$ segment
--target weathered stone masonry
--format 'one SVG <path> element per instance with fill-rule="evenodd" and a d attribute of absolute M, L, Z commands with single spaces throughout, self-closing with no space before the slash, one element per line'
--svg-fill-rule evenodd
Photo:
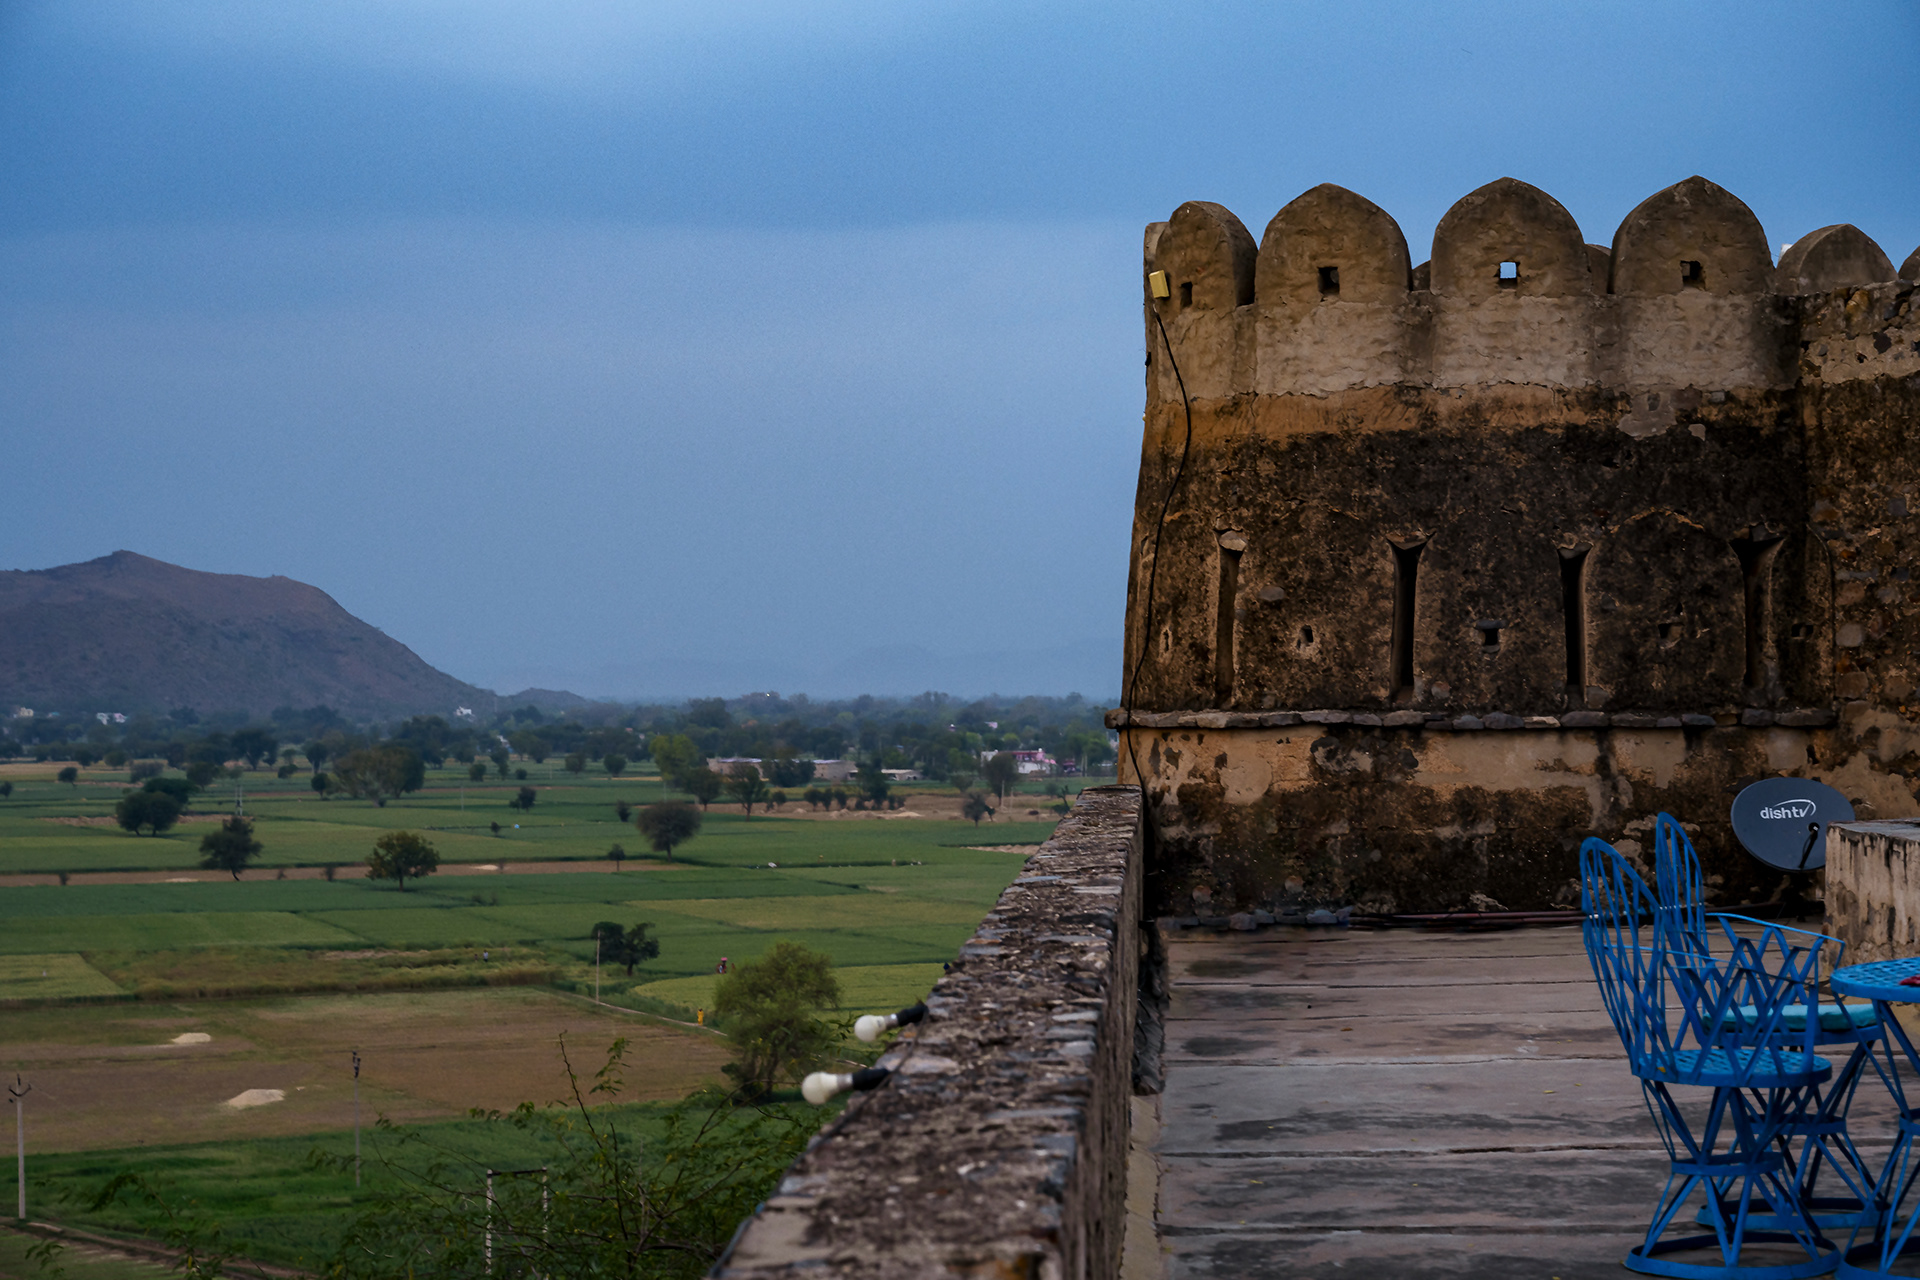
<path fill-rule="evenodd" d="M 1129 1098 L 1133 1091 L 1135 988 L 1139 973 L 1141 832 L 1139 793 L 1134 787 L 1090 788 L 1003 895 L 927 1000 L 929 1014 L 877 1062 L 896 1073 L 871 1094 L 858 1095 L 789 1171 L 778 1192 L 748 1223 L 713 1275 L 731 1280 L 783 1276 L 881 1280 L 953 1276 L 991 1280 L 1103 1280 L 1117 1272 L 1123 1222 Z"/>
<path fill-rule="evenodd" d="M 1216 911 L 1339 901 L 1389 911 L 1569 905 L 1579 839 L 1597 832 L 1637 857 L 1661 808 L 1693 828 L 1716 902 L 1762 901 L 1793 890 L 1736 850 L 1725 814 L 1738 787 L 1776 772 L 1819 777 L 1849 794 L 1864 819 L 1913 813 L 1920 769 L 1920 614 L 1911 577 L 1920 540 L 1920 250 L 1898 272 L 1870 238 L 1844 224 L 1804 235 L 1775 266 L 1763 228 L 1741 201 L 1695 177 L 1643 201 L 1606 246 L 1588 245 L 1569 213 L 1544 192 L 1507 178 L 1470 193 L 1438 224 L 1431 261 L 1415 267 L 1392 217 L 1351 191 L 1321 185 L 1281 209 L 1258 244 L 1227 209 L 1194 201 L 1146 232 L 1147 409 L 1130 572 L 1121 769 L 1144 776 L 1149 798 L 1148 913 L 1188 914 L 1197 891 Z"/>

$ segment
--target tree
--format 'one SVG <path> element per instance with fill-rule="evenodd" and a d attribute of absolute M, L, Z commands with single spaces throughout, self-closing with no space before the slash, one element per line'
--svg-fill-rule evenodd
<path fill-rule="evenodd" d="M 56 776 L 58 781 L 77 787 L 78 768 L 72 766 L 68 766 L 61 769 Z"/>
<path fill-rule="evenodd" d="M 187 764 L 184 769 L 185 778 L 197 789 L 204 789 L 213 781 L 218 770 L 214 763 L 204 760 L 195 760 Z"/>
<path fill-rule="evenodd" d="M 653 736 L 649 743 L 650 753 L 663 781 L 679 787 L 681 777 L 693 768 L 704 766 L 705 758 L 689 737 L 683 735 L 662 734 Z"/>
<path fill-rule="evenodd" d="M 603 766 L 611 777 L 618 778 L 629 763 L 626 757 L 618 753 L 608 753 L 602 759 Z"/>
<path fill-rule="evenodd" d="M 978 763 L 977 757 L 970 752 L 957 748 L 949 749 L 946 767 L 948 778 L 958 791 L 965 793 L 975 780 Z"/>
<path fill-rule="evenodd" d="M 121 768 L 127 764 L 128 758 L 126 752 L 118 748 L 108 749 L 102 758 L 102 762 L 111 768 Z"/>
<path fill-rule="evenodd" d="M 577 777 L 585 771 L 588 761 L 585 753 L 576 751 L 567 755 L 563 762 L 563 767 Z"/>
<path fill-rule="evenodd" d="M 991 817 L 995 810 L 988 802 L 985 792 L 972 791 L 967 793 L 962 806 L 963 816 L 972 821 L 976 827 L 983 818 Z"/>
<path fill-rule="evenodd" d="M 537 799 L 537 792 L 533 787 L 523 786 L 518 789 L 517 795 L 508 801 L 509 807 L 528 812 L 534 805 Z"/>
<path fill-rule="evenodd" d="M 331 754 L 328 744 L 318 739 L 308 741 L 301 746 L 300 752 L 308 761 L 312 772 L 317 775 Z"/>
<path fill-rule="evenodd" d="M 758 960 L 743 962 L 719 980 L 715 992 L 715 1010 L 724 1020 L 737 1059 L 723 1067 L 742 1094 L 754 1099 L 771 1092 L 781 1077 L 796 1079 L 831 1050 L 836 1041 L 834 1030 L 815 1016 L 816 1010 L 838 1008 L 840 993 L 828 956 L 792 942 L 782 940 Z"/>
<path fill-rule="evenodd" d="M 181 804 L 165 792 L 143 790 L 130 793 L 118 802 L 115 809 L 115 818 L 120 827 L 137 835 L 144 826 L 155 836 L 176 824 L 181 812 Z"/>
<path fill-rule="evenodd" d="M 769 790 L 757 766 L 749 763 L 740 763 L 731 766 L 724 785 L 735 801 L 742 804 L 747 817 L 751 817 L 753 806 L 766 798 Z"/>
<path fill-rule="evenodd" d="M 887 798 L 891 782 L 882 771 L 878 761 L 870 761 L 861 766 L 856 774 L 855 781 L 858 791 L 877 808 L 881 806 Z"/>
<path fill-rule="evenodd" d="M 782 788 L 803 786 L 812 779 L 815 771 L 815 762 L 811 759 L 801 758 L 788 752 L 779 752 L 772 761 L 768 775 L 771 783 Z"/>
<path fill-rule="evenodd" d="M 984 780 L 995 790 L 1003 806 L 1007 794 L 1018 778 L 1018 761 L 1011 752 L 1000 752 L 988 759 L 981 768 Z"/>
<path fill-rule="evenodd" d="M 88 747 L 78 747 L 71 752 L 71 758 L 82 768 L 91 767 L 99 758 L 98 753 Z"/>
<path fill-rule="evenodd" d="M 14 789 L 11 781 L 0 781 L 0 800 L 9 799 Z"/>
<path fill-rule="evenodd" d="M 226 819 L 216 830 L 205 835 L 200 846 L 202 869 L 228 870 L 236 882 L 249 862 L 262 852 L 264 846 L 253 837 L 252 820 L 236 814 Z"/>
<path fill-rule="evenodd" d="M 595 925 L 589 936 L 598 939 L 602 962 L 624 965 L 629 976 L 633 976 L 635 965 L 657 957 L 659 953 L 659 941 L 650 935 L 655 926 L 651 922 L 639 923 L 624 930 L 617 922 L 602 922 Z"/>
<path fill-rule="evenodd" d="M 485 763 L 475 761 L 469 766 L 468 775 L 469 780 L 476 783 L 484 781 L 487 775 L 487 767 Z"/>
<path fill-rule="evenodd" d="M 387 800 L 419 789 L 424 785 L 425 768 L 420 756 L 409 747 L 390 743 L 346 753 L 336 760 L 333 773 L 338 786 L 353 797 L 370 799 L 383 808 Z"/>
<path fill-rule="evenodd" d="M 235 756 L 245 759 L 248 769 L 257 768 L 262 758 L 272 758 L 278 748 L 277 738 L 269 729 L 262 727 L 248 727 L 235 732 L 230 738 L 230 749 Z"/>
<path fill-rule="evenodd" d="M 719 796 L 725 784 L 721 776 L 702 765 L 692 768 L 677 781 L 677 787 L 694 797 L 704 811 Z"/>
<path fill-rule="evenodd" d="M 184 777 L 179 778 L 159 776 L 144 780 L 142 791 L 161 793 L 170 796 L 184 812 L 196 788 L 192 782 Z"/>
<path fill-rule="evenodd" d="M 631 820 L 633 810 L 629 802 L 623 799 L 616 802 L 615 808 L 617 817 L 620 823 L 624 824 Z"/>
<path fill-rule="evenodd" d="M 405 892 L 405 881 L 408 877 L 419 878 L 433 873 L 439 865 L 440 855 L 431 843 L 417 833 L 406 831 L 395 831 L 384 834 L 376 840 L 373 853 L 367 857 L 368 878 L 379 880 L 390 879 L 396 881 L 401 891 Z"/>
<path fill-rule="evenodd" d="M 339 788 L 332 775 L 322 772 L 315 772 L 310 779 L 310 788 L 324 799 Z"/>
<path fill-rule="evenodd" d="M 509 735 L 509 741 L 515 751 L 536 763 L 544 763 L 551 751 L 551 746 L 546 738 L 530 731 L 520 731 Z"/>
<path fill-rule="evenodd" d="M 702 812 L 689 803 L 669 801 L 652 804 L 641 809 L 636 819 L 636 826 L 641 836 L 646 839 L 653 850 L 670 858 L 673 848 L 688 841 L 698 834 L 702 823 Z"/>
<path fill-rule="evenodd" d="M 620 865 L 628 856 L 622 845 L 616 842 L 609 847 L 606 857 L 614 863 L 616 873 L 619 869 Z"/>
<path fill-rule="evenodd" d="M 510 755 L 506 750 L 500 749 L 491 753 L 490 758 L 497 770 L 499 778 L 504 781 L 508 777 L 509 771 Z"/>

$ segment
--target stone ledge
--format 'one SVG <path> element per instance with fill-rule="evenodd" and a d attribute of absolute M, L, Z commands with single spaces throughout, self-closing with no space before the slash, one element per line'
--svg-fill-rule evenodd
<path fill-rule="evenodd" d="M 1122 1237 L 1140 915 L 1141 806 L 1137 787 L 1085 789 L 1073 810 L 1002 895 L 954 967 L 927 998 L 928 1020 L 906 1031 L 878 1062 L 895 1073 L 872 1093 L 857 1095 L 840 1118 L 826 1127 L 743 1229 L 711 1275 L 729 1280 L 803 1276 L 823 1280 L 890 1280 L 894 1277 L 1101 1276 L 1116 1274 Z"/>
<path fill-rule="evenodd" d="M 1337 725 L 1454 732 L 1608 728 L 1659 729 L 1730 727 L 1736 719 L 1732 715 L 1575 711 L 1547 716 L 1491 712 L 1483 716 L 1471 715 L 1449 716 L 1410 710 L 1379 713 L 1332 709 L 1252 712 L 1222 711 L 1132 711 L 1120 708 L 1105 713 L 1105 726 L 1113 730 L 1130 726 L 1148 729 L 1233 729 L 1294 727 L 1302 724 Z M 1836 712 L 1822 707 L 1785 710 L 1747 709 L 1736 718 L 1739 725 L 1751 728 L 1774 726 L 1805 728 L 1827 727 L 1836 723 Z"/>

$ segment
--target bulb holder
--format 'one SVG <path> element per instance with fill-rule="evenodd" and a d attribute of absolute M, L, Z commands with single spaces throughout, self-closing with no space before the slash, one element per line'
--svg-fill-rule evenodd
<path fill-rule="evenodd" d="M 839 1094 L 852 1090 L 864 1091 L 873 1089 L 890 1077 L 891 1072 L 882 1068 L 865 1068 L 852 1073 L 815 1072 L 807 1076 L 802 1083 L 802 1094 L 806 1101 L 816 1106 L 823 1105 Z"/>
<path fill-rule="evenodd" d="M 886 1031 L 902 1026 L 915 1024 L 923 1020 L 928 1012 L 924 1003 L 917 1003 L 895 1013 L 886 1015 L 864 1015 L 855 1022 L 855 1036 L 864 1043 L 871 1043 Z"/>

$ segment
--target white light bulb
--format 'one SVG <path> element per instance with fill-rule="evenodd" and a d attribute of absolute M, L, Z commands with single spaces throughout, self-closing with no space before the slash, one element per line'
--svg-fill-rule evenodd
<path fill-rule="evenodd" d="M 889 1027 L 889 1019 L 881 1015 L 865 1015 L 856 1020 L 854 1029 L 856 1036 L 860 1041 L 867 1043 L 874 1042 Z"/>
<path fill-rule="evenodd" d="M 802 1083 L 802 1094 L 806 1101 L 813 1105 L 823 1105 L 852 1085 L 851 1076 L 825 1072 L 816 1072 L 808 1075 Z"/>

